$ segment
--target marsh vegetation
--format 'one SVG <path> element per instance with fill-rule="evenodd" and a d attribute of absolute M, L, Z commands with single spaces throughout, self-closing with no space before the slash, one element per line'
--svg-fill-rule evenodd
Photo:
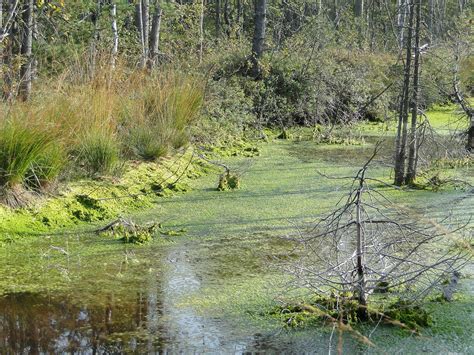
<path fill-rule="evenodd" d="M 472 49 L 472 4 L 466 1 L 311 1 L 247 0 L 164 1 L 52 1 L 0 1 L 0 66 L 1 70 L 0 139 L 0 353 L 51 352 L 159 352 L 420 353 L 471 353 L 474 345 L 469 327 L 474 305 L 472 270 L 474 177 L 472 96 L 474 88 Z"/>

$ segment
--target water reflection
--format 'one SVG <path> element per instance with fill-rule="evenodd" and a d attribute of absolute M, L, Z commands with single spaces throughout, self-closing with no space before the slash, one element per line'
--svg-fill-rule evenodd
<path fill-rule="evenodd" d="M 80 353 L 91 354 L 100 353 L 145 352 L 208 352 L 243 353 L 253 349 L 269 347 L 259 333 L 254 337 L 251 329 L 235 330 L 224 317 L 211 317 L 200 313 L 191 306 L 179 306 L 180 300 L 201 290 L 203 278 L 209 277 L 209 273 L 200 273 L 196 263 L 198 259 L 189 256 L 188 248 L 183 245 L 177 245 L 158 257 L 152 252 L 147 258 L 152 258 L 154 266 L 163 262 L 167 267 L 156 267 L 139 271 L 142 277 L 136 288 L 110 290 L 110 285 L 102 290 L 96 290 L 97 294 L 91 297 L 87 290 L 78 286 L 67 293 L 12 293 L 0 298 L 0 353 Z M 100 280 L 102 276 L 98 269 L 96 277 Z"/>
<path fill-rule="evenodd" d="M 76 305 L 60 295 L 45 296 L 29 293 L 9 294 L 0 299 L 0 352 L 25 353 L 54 353 L 71 352 L 94 353 L 106 351 L 124 351 L 129 346 L 121 339 L 113 339 L 111 335 L 140 330 L 145 322 L 148 307 L 147 300 L 141 294 L 137 292 L 137 303 L 124 303 L 116 302 L 112 295 L 108 296 L 109 300 L 106 304 L 96 305 Z M 132 350 L 142 342 L 137 335 L 126 339 Z"/>

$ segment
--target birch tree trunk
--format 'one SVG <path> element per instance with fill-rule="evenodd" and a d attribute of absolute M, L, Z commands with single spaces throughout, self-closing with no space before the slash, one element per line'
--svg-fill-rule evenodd
<path fill-rule="evenodd" d="M 117 9 L 116 2 L 112 1 L 110 10 L 111 22 L 113 40 L 111 54 L 111 68 L 115 70 L 116 64 L 116 59 L 118 54 L 119 42 L 119 36 L 117 24 Z"/>
<path fill-rule="evenodd" d="M 144 46 L 142 68 L 145 68 L 148 61 L 149 55 L 149 42 L 150 44 L 149 37 L 149 0 L 141 0 L 142 4 L 142 24 L 143 38 Z"/>
<path fill-rule="evenodd" d="M 139 36 L 141 46 L 142 50 L 140 61 L 140 67 L 145 68 L 148 56 L 148 41 L 146 41 L 145 31 L 144 14 L 144 5 L 143 0 L 138 0 L 135 6 L 135 15 L 136 25 Z"/>
<path fill-rule="evenodd" d="M 7 101 L 12 100 L 14 95 L 13 94 L 14 73 L 15 71 L 13 67 L 12 58 L 19 52 L 17 43 L 18 41 L 14 40 L 18 35 L 18 23 L 17 18 L 18 4 L 18 0 L 9 0 L 7 3 L 8 13 L 7 17 L 3 23 L 3 27 L 2 48 L 4 71 L 4 83 L 2 93 L 3 99 Z"/>
<path fill-rule="evenodd" d="M 4 60 L 3 59 L 3 41 L 4 35 L 3 18 L 3 0 L 0 0 L 0 68 L 3 73 L 4 68 L 3 67 Z"/>
<path fill-rule="evenodd" d="M 411 104 L 411 119 L 410 138 L 408 162 L 407 175 L 405 181 L 406 184 L 412 184 L 415 180 L 416 176 L 417 154 L 418 141 L 417 136 L 417 125 L 418 107 L 419 89 L 420 67 L 420 34 L 421 12 L 421 0 L 416 0 L 417 2 L 416 6 L 415 33 L 414 61 L 413 84 L 413 92 Z"/>
<path fill-rule="evenodd" d="M 160 39 L 161 32 L 162 10 L 159 1 L 155 2 L 154 11 L 152 22 L 152 26 L 150 40 L 150 56 L 148 66 L 151 70 L 156 65 L 158 60 Z"/>
<path fill-rule="evenodd" d="M 261 71 L 260 61 L 262 57 L 264 50 L 264 46 L 266 30 L 266 16 L 267 0 L 256 0 L 255 7 L 255 24 L 253 40 L 252 47 L 252 52 L 253 76 L 256 78 L 260 77 Z"/>
<path fill-rule="evenodd" d="M 19 89 L 19 97 L 22 101 L 26 101 L 31 96 L 32 80 L 32 60 L 33 62 L 32 54 L 33 32 L 34 1 L 35 0 L 28 0 L 24 3 L 22 17 L 21 46 L 21 54 L 25 62 L 22 64 L 20 72 L 21 79 Z"/>
<path fill-rule="evenodd" d="M 453 75 L 453 85 L 454 97 L 457 103 L 459 104 L 466 115 L 469 121 L 469 128 L 467 132 L 467 136 L 466 149 L 471 152 L 474 152 L 474 111 L 469 103 L 465 98 L 461 90 L 460 86 L 458 72 L 459 74 L 459 67 L 460 57 L 456 49 L 455 56 L 455 63 Z"/>
<path fill-rule="evenodd" d="M 397 19 L 398 39 L 399 47 L 403 49 L 404 37 L 404 28 L 405 20 L 407 13 L 407 7 L 408 9 L 407 1 L 409 0 L 397 0 Z"/>
<path fill-rule="evenodd" d="M 404 72 L 404 79 L 400 107 L 396 144 L 395 165 L 395 175 L 394 184 L 400 186 L 404 183 L 405 177 L 406 153 L 408 126 L 409 93 L 410 85 L 411 62 L 412 58 L 412 51 L 411 47 L 413 27 L 413 21 L 414 13 L 412 4 L 409 5 L 409 23 L 408 32 L 406 40 L 406 58 Z"/>

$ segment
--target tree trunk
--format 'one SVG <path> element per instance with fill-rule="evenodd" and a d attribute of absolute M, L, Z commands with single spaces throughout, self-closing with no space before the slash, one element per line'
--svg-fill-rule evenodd
<path fill-rule="evenodd" d="M 145 67 L 149 57 L 149 42 L 150 44 L 149 37 L 149 0 L 141 0 L 142 2 L 142 24 L 144 47 L 143 58 L 144 62 L 142 64 L 142 68 L 144 68 Z"/>
<path fill-rule="evenodd" d="M 224 0 L 224 16 L 225 30 L 225 34 L 229 37 L 231 33 L 231 24 L 230 15 L 229 0 Z"/>
<path fill-rule="evenodd" d="M 102 7 L 102 0 L 97 0 L 96 5 L 96 9 L 92 12 L 91 17 L 91 21 L 93 25 L 94 30 L 93 32 L 93 36 L 90 49 L 90 67 L 89 74 L 91 78 L 95 75 L 96 64 L 97 60 L 97 46 L 100 39 L 99 19 L 101 15 Z"/>
<path fill-rule="evenodd" d="M 205 5 L 204 0 L 201 0 L 200 18 L 199 21 L 199 62 L 201 65 L 203 58 L 203 54 L 204 34 L 204 19 Z"/>
<path fill-rule="evenodd" d="M 355 0 L 354 12 L 356 17 L 360 17 L 363 16 L 364 10 L 364 0 Z"/>
<path fill-rule="evenodd" d="M 411 50 L 413 18 L 414 16 L 413 6 L 411 3 L 409 10 L 409 23 L 408 34 L 406 40 L 406 58 L 404 74 L 404 80 L 401 100 L 397 133 L 395 163 L 395 175 L 394 184 L 400 186 L 404 183 L 405 178 L 406 150 L 407 141 L 409 98 L 410 79 L 412 50 Z"/>
<path fill-rule="evenodd" d="M 401 48 L 403 47 L 404 39 L 404 28 L 405 20 L 407 13 L 408 4 L 407 3 L 408 0 L 397 0 L 397 21 L 398 37 L 399 47 Z"/>
<path fill-rule="evenodd" d="M 217 39 L 220 35 L 221 29 L 221 0 L 215 0 L 215 27 L 216 35 Z"/>
<path fill-rule="evenodd" d="M 0 0 L 0 67 L 2 71 L 4 70 L 3 66 L 4 62 L 3 55 L 4 55 L 3 51 L 4 47 L 3 43 L 4 35 L 3 18 L 3 0 Z"/>
<path fill-rule="evenodd" d="M 159 53 L 159 49 L 161 29 L 162 14 L 162 10 L 159 1 L 155 3 L 155 7 L 152 22 L 152 26 L 150 40 L 150 49 L 148 65 L 149 69 L 153 69 L 157 62 Z"/>
<path fill-rule="evenodd" d="M 253 74 L 254 78 L 259 78 L 261 74 L 261 70 L 260 61 L 262 57 L 264 51 L 264 47 L 266 28 L 266 16 L 267 0 L 256 0 L 255 7 L 255 24 L 253 40 L 252 49 L 252 58 L 251 56 L 253 67 Z"/>
<path fill-rule="evenodd" d="M 243 28 L 243 22 L 242 24 L 243 18 L 243 8 L 242 1 L 244 0 L 237 0 L 237 6 L 236 4 L 237 10 L 237 26 L 238 24 L 237 33 L 238 37 L 240 38 Z"/>
<path fill-rule="evenodd" d="M 19 98 L 24 101 L 28 99 L 31 93 L 32 83 L 32 64 L 33 60 L 32 55 L 33 31 L 34 0 L 29 0 L 25 2 L 22 11 L 22 29 L 21 33 L 22 37 L 21 42 L 21 54 L 25 62 L 22 64 L 20 72 L 21 78 L 19 90 Z"/>
<path fill-rule="evenodd" d="M 117 9 L 116 2 L 112 1 L 110 10 L 111 22 L 113 41 L 111 55 L 111 65 L 112 69 L 115 69 L 116 63 L 116 59 L 118 54 L 119 42 L 119 36 L 117 24 Z"/>
<path fill-rule="evenodd" d="M 407 175 L 405 181 L 406 184 L 411 184 L 415 181 L 416 175 L 417 149 L 418 145 L 417 132 L 418 101 L 419 93 L 420 64 L 420 35 L 421 13 L 421 0 L 417 0 L 416 8 L 415 31 L 415 47 L 413 81 L 413 92 L 411 104 L 411 117 L 410 140 L 408 162 Z"/>
<path fill-rule="evenodd" d="M 1 43 L 3 57 L 4 73 L 4 82 L 2 94 L 4 100 L 9 101 L 13 99 L 14 88 L 13 87 L 15 72 L 13 65 L 13 57 L 19 53 L 18 41 L 14 39 L 18 37 L 18 23 L 17 18 L 18 2 L 14 0 L 9 0 L 7 4 L 8 14 L 6 19 L 3 23 L 3 35 L 6 36 L 3 43 Z"/>
<path fill-rule="evenodd" d="M 144 15 L 149 13 L 144 7 L 144 0 L 139 0 L 135 7 L 135 15 L 136 25 L 142 49 L 140 61 L 140 67 L 145 68 L 148 57 L 148 44 L 149 46 L 147 31 L 146 27 L 148 23 L 143 21 L 148 17 Z"/>
<path fill-rule="evenodd" d="M 459 86 L 458 71 L 459 73 L 459 56 L 457 53 L 455 56 L 455 63 L 453 82 L 453 87 L 455 100 L 459 104 L 466 115 L 470 123 L 470 126 L 467 132 L 467 136 L 466 149 L 469 151 L 474 152 L 474 111 L 467 100 L 464 97 Z"/>
<path fill-rule="evenodd" d="M 357 266 L 356 264 L 357 271 L 356 294 L 359 306 L 361 306 L 358 312 L 361 319 L 367 319 L 367 295 L 366 288 L 365 265 L 364 256 L 365 258 L 365 237 L 362 222 L 362 197 L 364 186 L 365 170 L 362 170 L 359 182 L 359 186 L 356 197 L 356 213 L 357 243 L 356 250 Z"/>
<path fill-rule="evenodd" d="M 474 114 L 473 116 L 471 112 L 470 125 L 470 127 L 468 131 L 467 146 L 467 150 L 474 152 Z"/>

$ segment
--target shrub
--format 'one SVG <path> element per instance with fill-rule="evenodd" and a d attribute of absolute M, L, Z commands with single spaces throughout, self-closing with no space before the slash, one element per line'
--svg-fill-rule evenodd
<path fill-rule="evenodd" d="M 116 167 L 119 160 L 119 148 L 114 136 L 110 133 L 105 131 L 97 131 L 85 135 L 81 141 L 77 150 L 77 158 L 80 165 L 84 170 L 88 176 L 94 176 L 108 174 L 112 172 Z"/>
<path fill-rule="evenodd" d="M 245 128 L 251 125 L 255 122 L 253 107 L 252 97 L 247 96 L 238 78 L 234 77 L 229 79 L 223 78 L 216 81 L 210 81 L 206 96 L 206 103 L 203 110 L 204 119 L 198 122 L 196 129 L 192 132 L 194 138 L 200 142 L 210 144 L 227 144 L 241 137 Z"/>

